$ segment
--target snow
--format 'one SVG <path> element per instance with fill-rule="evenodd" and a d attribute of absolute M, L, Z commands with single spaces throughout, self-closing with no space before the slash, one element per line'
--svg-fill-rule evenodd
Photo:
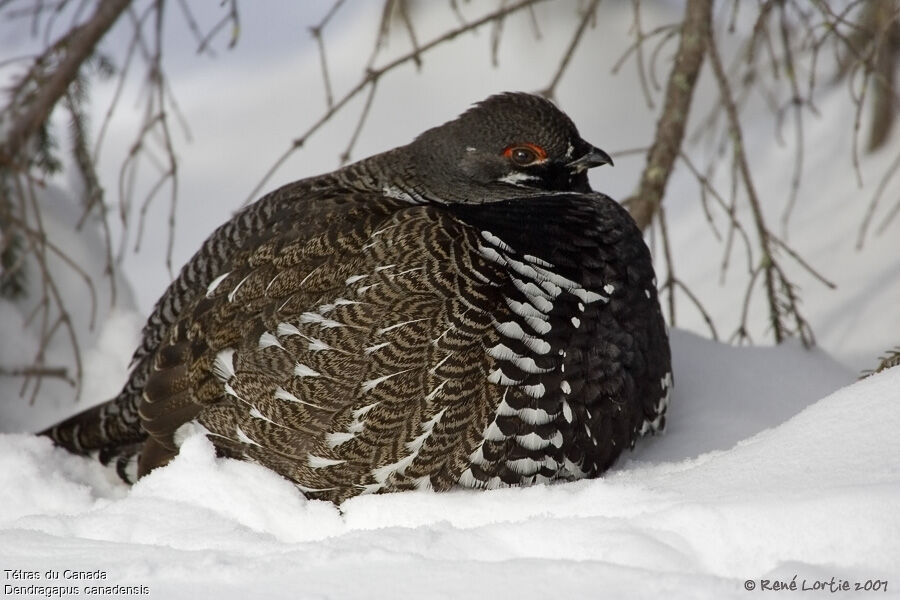
<path fill-rule="evenodd" d="M 533 598 L 612 594 L 622 597 L 743 598 L 746 579 L 807 579 L 890 580 L 900 570 L 900 436 L 900 370 L 894 369 L 859 382 L 826 355 L 789 345 L 773 349 L 728 347 L 674 330 L 675 387 L 668 433 L 641 445 L 604 478 L 582 482 L 489 491 L 417 492 L 357 497 L 339 507 L 320 501 L 307 501 L 291 483 L 257 465 L 215 457 L 213 446 L 199 433 L 188 436 L 177 459 L 128 488 L 97 463 L 53 447 L 47 440 L 19 434 L 0 434 L 0 564 L 13 569 L 102 569 L 112 584 L 149 586 L 151 597 L 190 598 L 200 589 L 223 598 L 264 597 L 368 598 L 393 596 L 458 597 L 476 585 L 484 596 Z"/>
<path fill-rule="evenodd" d="M 0 379 L 0 569 L 38 570 L 41 581 L 14 580 L 4 570 L 3 585 L 94 585 L 91 581 L 49 580 L 47 569 L 105 571 L 104 585 L 147 586 L 149 598 L 456 598 L 474 593 L 489 598 L 747 598 L 746 580 L 759 588 L 765 580 L 815 588 L 814 582 L 888 581 L 888 592 L 840 592 L 837 597 L 900 597 L 900 368 L 856 382 L 856 374 L 898 341 L 900 283 L 896 225 L 855 251 L 856 230 L 881 171 L 896 157 L 898 142 L 863 161 L 866 188 L 858 189 L 848 154 L 853 115 L 844 89 L 824 89 L 817 103 L 820 116 L 805 121 L 808 148 L 804 187 L 790 228 L 789 242 L 839 287 L 828 292 L 790 262 L 820 347 L 809 351 L 792 341 L 777 347 L 730 347 L 682 329 L 672 329 L 674 381 L 665 434 L 641 441 L 601 480 L 490 491 L 414 492 L 353 498 L 339 507 L 305 499 L 293 484 L 256 465 L 217 457 L 199 432 L 188 435 L 177 459 L 129 488 L 93 460 L 71 455 L 28 433 L 114 394 L 123 383 L 145 314 L 169 279 L 158 252 L 125 257 L 131 282 L 120 282 L 114 307 L 105 285 L 99 285 L 97 325 L 91 328 L 84 284 L 56 262 L 84 348 L 84 401 L 74 406 L 66 383 L 47 380 L 33 407 L 19 395 L 20 380 Z M 295 60 L 247 60 L 256 18 L 247 14 L 245 36 L 235 53 L 174 83 L 198 141 L 184 151 L 175 264 L 184 261 L 208 233 L 234 210 L 291 132 L 312 121 L 317 109 L 296 90 L 318 89 L 318 56 L 304 53 L 302 69 Z M 390 129 L 363 129 L 357 157 L 386 149 L 460 112 L 468 103 L 502 89 L 538 89 L 559 58 L 543 55 L 545 47 L 559 47 L 569 39 L 574 14 L 544 25 L 545 45 L 505 37 L 499 70 L 479 76 L 485 56 L 454 46 L 427 56 L 423 73 L 397 72 L 374 101 L 371 122 L 387 121 Z M 597 83 L 605 94 L 580 94 L 582 82 L 597 76 L 597 56 L 616 61 L 630 22 L 630 4 L 607 6 L 604 18 L 617 26 L 575 57 L 557 95 L 587 139 L 611 151 L 645 145 L 656 118 L 621 89 L 637 90 L 637 74 L 628 70 Z M 697 183 L 681 168 L 670 183 L 666 201 L 678 274 L 699 294 L 716 320 L 732 327 L 742 301 L 740 254 L 733 259 L 725 288 L 718 283 L 721 251 L 696 205 Z M 793 156 L 790 142 L 780 145 L 767 127 L 747 127 L 747 147 L 771 224 L 777 224 Z M 72 232 L 78 213 L 52 185 L 40 193 L 50 237 L 81 264 L 102 265 L 103 240 L 89 225 L 84 234 Z M 36 328 L 23 326 L 32 306 L 1 300 L 0 307 L 0 364 L 22 364 L 36 349 Z M 330 169 L 354 125 L 355 114 L 311 141 L 311 148 L 290 160 L 283 181 Z M 630 192 L 644 159 L 625 157 L 591 174 L 593 186 L 621 199 Z M 359 23 L 334 31 L 335 88 L 352 83 L 353 72 L 342 66 L 358 49 Z M 121 134 L 111 129 L 106 155 L 126 154 L 134 131 L 119 123 Z M 681 298 L 677 323 L 695 332 L 706 331 L 700 318 Z M 149 211 L 147 240 L 164 236 L 165 207 Z M 452 64 L 463 64 L 480 83 L 446 86 Z M 663 4 L 650 8 L 644 29 L 671 20 Z M 765 317 L 757 303 L 751 307 L 751 329 L 763 339 Z M 48 365 L 67 362 L 65 339 L 50 348 Z M 115 190 L 119 164 L 109 160 L 101 177 Z M 210 107 L 209 89 L 230 89 L 229 98 Z M 710 81 L 702 78 L 697 103 L 709 105 Z M 896 180 L 888 186 L 882 212 L 900 192 Z M 238 67 L 245 73 L 244 85 L 228 87 Z M 418 104 L 411 107 L 402 90 L 414 87 Z M 260 112 L 259 88 L 274 102 Z M 299 71 L 312 74 L 305 86 L 295 80 Z M 242 123 L 236 134 L 220 124 Z M 724 190 L 729 168 L 719 167 Z M 802 597 L 836 595 L 819 590 Z"/>

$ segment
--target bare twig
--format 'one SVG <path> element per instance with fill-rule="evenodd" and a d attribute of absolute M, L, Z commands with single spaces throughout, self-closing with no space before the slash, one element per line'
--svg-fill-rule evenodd
<path fill-rule="evenodd" d="M 592 0 L 584 12 L 577 28 L 570 42 L 550 83 L 542 90 L 538 93 L 550 99 L 555 99 L 555 91 L 562 77 L 569 65 L 572 57 L 581 40 L 588 25 L 594 16 L 600 0 Z"/>
<path fill-rule="evenodd" d="M 374 85 L 381 76 L 408 62 L 415 61 L 417 57 L 463 34 L 545 0 L 521 0 L 520 2 L 501 8 L 478 19 L 455 28 L 424 44 L 417 49 L 403 55 L 378 68 L 368 68 L 360 81 L 330 107 L 300 136 L 294 139 L 290 146 L 279 156 L 250 193 L 243 204 L 247 204 L 256 198 L 260 191 L 274 174 L 292 154 L 304 145 L 307 140 L 368 86 Z M 377 49 L 369 60 L 372 65 L 377 54 Z M 384 16 L 380 28 L 384 32 Z M 380 42 L 376 41 L 376 49 Z"/>
<path fill-rule="evenodd" d="M 39 366 L 31 365 L 30 366 L 6 368 L 0 365 L 0 377 L 15 377 L 38 378 L 48 377 L 62 379 L 74 387 L 75 381 L 69 376 L 68 370 L 64 367 Z"/>
<path fill-rule="evenodd" d="M 636 45 L 636 64 L 639 80 L 648 108 L 653 109 L 654 105 L 647 80 L 645 69 L 643 53 L 643 41 L 645 37 L 641 23 L 641 19 L 640 0 L 632 0 L 632 4 L 634 13 L 634 26 L 635 32 L 638 42 Z"/>
<path fill-rule="evenodd" d="M 341 6 L 345 0 L 336 0 L 331 7 L 323 19 L 316 25 L 310 27 L 310 31 L 317 44 L 319 55 L 327 106 L 329 107 L 333 106 L 333 96 L 327 62 L 326 51 L 322 33 L 324 28 Z"/>
<path fill-rule="evenodd" d="M 679 45 L 672 71 L 667 84 L 662 115 L 658 123 L 655 138 L 636 194 L 624 202 L 640 228 L 644 229 L 650 224 L 662 200 L 667 182 L 681 147 L 695 85 L 706 50 L 712 13 L 712 0 L 688 0 Z"/>

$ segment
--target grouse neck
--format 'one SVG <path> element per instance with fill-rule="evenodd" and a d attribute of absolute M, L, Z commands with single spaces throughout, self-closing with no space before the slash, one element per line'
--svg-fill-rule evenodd
<path fill-rule="evenodd" d="M 413 204 L 444 203 L 434 194 L 430 193 L 417 174 L 416 166 L 405 146 L 363 159 L 336 171 L 334 175 L 340 183 L 351 189 L 369 193 L 374 192 Z"/>

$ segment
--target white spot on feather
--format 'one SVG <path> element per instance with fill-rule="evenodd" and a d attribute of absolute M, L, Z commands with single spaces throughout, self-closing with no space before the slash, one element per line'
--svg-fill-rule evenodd
<path fill-rule="evenodd" d="M 371 475 L 380 483 L 384 483 L 389 477 L 395 473 L 402 474 L 405 470 L 413 461 L 417 455 L 416 453 L 412 453 L 407 456 L 393 463 L 388 464 L 373 470 Z"/>
<path fill-rule="evenodd" d="M 520 384 L 522 380 L 515 380 L 508 377 L 503 373 L 502 369 L 498 368 L 490 372 L 487 378 L 488 382 L 505 386 L 511 386 Z"/>
<path fill-rule="evenodd" d="M 324 437 L 326 443 L 330 448 L 334 448 L 356 437 L 356 433 L 350 432 L 329 432 Z"/>
<path fill-rule="evenodd" d="M 447 384 L 448 380 L 444 380 L 439 384 L 430 392 L 423 398 L 427 401 L 432 401 L 440 392 L 443 387 Z M 443 414 L 443 409 L 440 413 Z"/>
<path fill-rule="evenodd" d="M 319 314 L 324 314 L 332 311 L 336 308 L 340 306 L 360 304 L 360 302 L 343 298 L 336 298 L 332 303 L 328 303 L 320 305 L 318 309 Z"/>
<path fill-rule="evenodd" d="M 506 337 L 522 341 L 533 351 L 543 355 L 549 352 L 551 348 L 550 344 L 545 341 L 525 333 L 519 324 L 513 321 L 501 323 L 496 323 L 495 327 L 497 331 Z"/>
<path fill-rule="evenodd" d="M 234 359 L 235 349 L 229 348 L 219 352 L 216 356 L 213 366 L 213 372 L 216 377 L 222 381 L 229 381 L 235 374 Z"/>
<path fill-rule="evenodd" d="M 514 251 L 509 245 L 504 242 L 497 236 L 488 231 L 481 231 L 481 235 L 486 241 L 506 252 Z"/>
<path fill-rule="evenodd" d="M 538 408 L 531 408 L 528 407 L 517 410 L 515 414 L 524 422 L 531 425 L 544 425 L 553 421 L 554 417 L 545 410 Z"/>
<path fill-rule="evenodd" d="M 318 313 L 312 312 L 305 312 L 300 315 L 299 323 L 314 323 L 323 328 L 329 328 L 344 327 L 344 324 L 328 318 Z"/>
<path fill-rule="evenodd" d="M 233 301 L 235 296 L 238 291 L 250 276 L 250 274 L 248 274 L 229 292 L 227 297 L 229 302 Z"/>
<path fill-rule="evenodd" d="M 488 427 L 485 430 L 483 434 L 483 438 L 488 441 L 492 441 L 497 442 L 505 440 L 507 436 L 503 434 L 496 422 L 497 421 L 492 421 Z"/>
<path fill-rule="evenodd" d="M 307 456 L 307 463 L 310 468 L 314 469 L 325 468 L 341 464 L 347 461 L 341 460 L 331 459 L 310 454 Z"/>
<path fill-rule="evenodd" d="M 220 275 L 213 280 L 208 286 L 206 294 L 206 298 L 211 298 L 215 291 L 222 282 L 223 280 L 227 278 L 230 273 L 230 270 Z"/>
<path fill-rule="evenodd" d="M 365 354 L 370 354 L 384 347 L 388 346 L 392 342 L 385 342 L 366 347 L 364 350 Z"/>
<path fill-rule="evenodd" d="M 265 332 L 260 336 L 258 344 L 259 349 L 261 349 L 272 346 L 275 346 L 279 348 L 284 349 L 280 342 L 274 335 L 269 332 Z"/>
<path fill-rule="evenodd" d="M 315 408 L 322 409 L 322 406 L 302 400 L 280 386 L 275 389 L 274 396 L 277 399 L 307 405 Z"/>
<path fill-rule="evenodd" d="M 413 196 L 394 185 L 385 185 L 382 189 L 383 194 L 387 197 L 412 203 L 416 203 L 416 199 Z"/>
<path fill-rule="evenodd" d="M 276 333 L 280 336 L 301 335 L 299 329 L 295 326 L 285 322 L 281 322 L 277 327 Z"/>
<path fill-rule="evenodd" d="M 554 265 L 551 263 L 539 258 L 532 255 L 525 254 L 523 257 L 525 260 L 539 266 L 552 268 Z"/>
<path fill-rule="evenodd" d="M 317 338 L 307 338 L 309 343 L 308 344 L 308 349 L 313 352 L 330 350 L 334 349 L 330 345 L 323 341 Z"/>
<path fill-rule="evenodd" d="M 609 299 L 599 294 L 579 288 L 580 289 L 572 290 L 572 293 L 581 300 L 585 304 L 589 304 L 601 300 L 607 303 Z"/>
<path fill-rule="evenodd" d="M 459 486 L 469 488 L 476 488 L 480 486 L 481 482 L 476 479 L 472 473 L 470 468 L 467 468 L 460 476 L 457 483 Z"/>
<path fill-rule="evenodd" d="M 414 319 L 394 324 L 377 330 L 376 334 L 380 335 L 384 333 L 403 326 L 413 323 L 425 320 L 428 318 L 421 318 L 419 319 Z"/>
<path fill-rule="evenodd" d="M 355 275 L 348 277 L 345 281 L 345 285 L 350 285 L 357 282 L 358 281 L 367 277 L 369 276 L 367 275 Z"/>
<path fill-rule="evenodd" d="M 487 350 L 487 354 L 492 357 L 499 360 L 507 360 L 521 370 L 527 373 L 544 373 L 554 370 L 551 368 L 540 368 L 531 357 L 524 357 L 518 354 L 503 344 L 498 344 Z"/>
<path fill-rule="evenodd" d="M 421 424 L 422 434 L 405 444 L 407 448 L 415 455 L 418 455 L 425 441 L 432 433 L 434 428 L 440 421 L 447 409 L 446 407 L 440 410 L 429 420 Z"/>
<path fill-rule="evenodd" d="M 532 475 L 540 471 L 542 464 L 528 457 L 505 462 L 507 467 L 514 472 L 521 475 Z"/>
<path fill-rule="evenodd" d="M 567 401 L 563 400 L 562 404 L 562 408 L 563 416 L 566 422 L 571 423 L 573 420 L 573 413 L 571 407 Z"/>
<path fill-rule="evenodd" d="M 249 412 L 249 417 L 256 419 L 263 420 L 269 423 L 276 424 L 276 423 L 261 413 L 256 406 L 252 406 Z"/>
<path fill-rule="evenodd" d="M 365 381 L 361 384 L 361 393 L 365 393 L 370 391 L 378 385 L 391 378 L 412 370 L 410 369 L 405 369 L 405 370 L 375 378 Z"/>
<path fill-rule="evenodd" d="M 530 434 L 516 436 L 516 442 L 521 446 L 529 450 L 538 450 L 546 447 L 550 444 L 549 440 L 544 439 L 534 432 L 528 433 Z"/>
<path fill-rule="evenodd" d="M 429 373 L 431 374 L 435 374 L 438 369 L 450 358 L 451 354 L 448 354 L 445 356 L 439 361 L 433 367 L 429 369 Z"/>
<path fill-rule="evenodd" d="M 519 302 L 505 296 L 503 297 L 508 307 L 516 314 L 525 318 L 530 317 L 545 320 L 548 318 L 545 314 L 541 312 L 529 304 Z"/>
<path fill-rule="evenodd" d="M 495 263 L 502 265 L 506 265 L 506 260 L 504 256 L 503 256 L 493 248 L 479 244 L 478 249 L 480 254 L 485 258 Z"/>
<path fill-rule="evenodd" d="M 236 429 L 237 440 L 246 444 L 259 446 L 260 444 L 250 438 L 242 429 L 239 424 L 238 426 L 237 424 Z"/>
<path fill-rule="evenodd" d="M 304 364 L 297 362 L 293 370 L 293 374 L 297 377 L 316 377 L 322 374 L 316 371 Z"/>

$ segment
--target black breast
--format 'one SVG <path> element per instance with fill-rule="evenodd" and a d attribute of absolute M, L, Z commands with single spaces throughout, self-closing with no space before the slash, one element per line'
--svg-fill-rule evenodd
<path fill-rule="evenodd" d="M 460 479 L 460 484 L 482 487 L 594 476 L 604 471 L 639 435 L 662 428 L 671 381 L 668 340 L 657 297 L 651 257 L 639 230 L 623 208 L 603 195 L 563 194 L 480 205 L 455 205 L 446 209 L 481 233 L 480 254 L 504 273 L 499 291 L 509 311 L 494 323 L 501 341 L 487 351 L 502 365 L 489 377 L 503 389 L 496 415 L 484 431 L 484 442 L 470 455 L 471 463 Z"/>

